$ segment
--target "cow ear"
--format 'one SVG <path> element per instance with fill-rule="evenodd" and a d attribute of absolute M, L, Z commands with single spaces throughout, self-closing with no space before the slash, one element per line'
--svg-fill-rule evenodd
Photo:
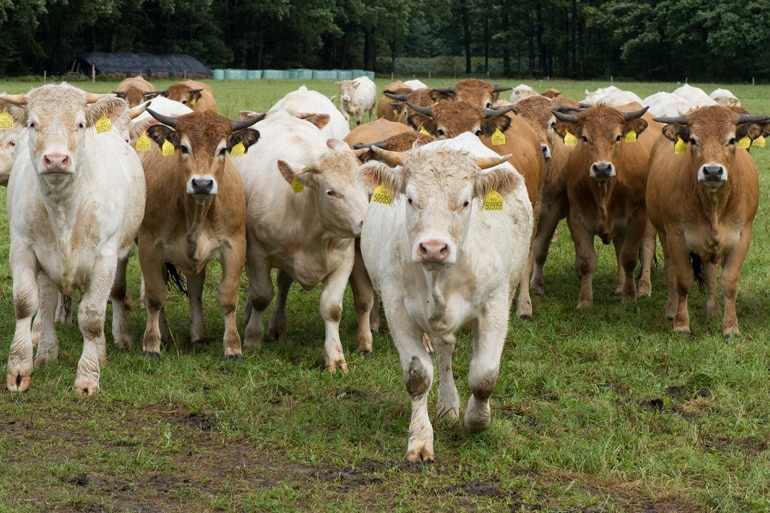
<path fill-rule="evenodd" d="M 17 124 L 22 126 L 26 125 L 26 109 L 22 107 L 17 104 L 4 100 L 0 98 L 0 112 L 8 112 L 14 120 L 14 124 Z"/>
<path fill-rule="evenodd" d="M 121 99 L 116 96 L 106 96 L 101 98 L 96 102 L 86 106 L 86 122 L 87 126 L 92 126 L 103 116 L 114 122 L 119 117 L 128 111 L 129 107 L 125 100 Z"/>
<path fill-rule="evenodd" d="M 315 126 L 319 129 L 323 128 L 329 123 L 330 119 L 330 115 L 326 114 L 308 113 L 297 114 L 297 117 L 304 120 L 309 122 Z"/>
<path fill-rule="evenodd" d="M 689 141 L 689 132 L 688 128 L 684 125 L 674 124 L 667 124 L 663 127 L 662 132 L 665 137 L 673 142 L 678 142 L 678 137 L 685 141 Z"/>
<path fill-rule="evenodd" d="M 250 119 L 255 116 L 259 114 L 255 111 L 245 110 L 241 110 L 239 113 L 239 119 L 242 120 Z"/>
<path fill-rule="evenodd" d="M 581 125 L 577 123 L 566 121 L 557 121 L 553 127 L 553 129 L 563 140 L 568 132 L 576 137 L 580 137 L 582 133 Z"/>
<path fill-rule="evenodd" d="M 161 147 L 167 139 L 176 149 L 178 146 L 178 133 L 172 128 L 162 124 L 155 124 L 147 128 L 147 135 Z"/>
<path fill-rule="evenodd" d="M 481 127 L 483 136 L 491 137 L 498 129 L 502 132 L 507 131 L 511 124 L 511 119 L 505 115 L 493 116 L 495 117 L 485 118 L 482 122 Z"/>
<path fill-rule="evenodd" d="M 744 123 L 736 124 L 736 139 L 740 140 L 745 137 L 748 136 L 752 141 L 761 136 L 765 136 L 770 125 L 770 124 Z"/>
<path fill-rule="evenodd" d="M 492 190 L 496 190 L 500 195 L 506 195 L 513 191 L 520 184 L 521 176 L 512 172 L 509 168 L 503 167 L 497 167 L 489 171 L 477 174 L 475 182 L 474 195 L 483 198 L 487 196 Z"/>
<path fill-rule="evenodd" d="M 239 142 L 243 144 L 245 149 L 247 149 L 258 141 L 260 137 L 260 134 L 257 130 L 249 128 L 245 128 L 230 134 L 227 144 L 227 151 L 231 152 L 234 146 L 236 146 Z"/>
<path fill-rule="evenodd" d="M 364 183 L 372 190 L 376 189 L 380 185 L 384 186 L 391 194 L 391 196 L 397 195 L 403 192 L 405 185 L 403 179 L 403 175 L 399 168 L 395 169 L 390 167 L 382 162 L 375 160 L 371 160 L 360 168 L 360 176 Z"/>
<path fill-rule="evenodd" d="M 637 136 L 641 134 L 648 127 L 648 123 L 645 119 L 641 118 L 637 118 L 628 121 L 624 124 L 623 131 L 624 138 L 628 133 L 632 131 L 636 132 Z"/>
<path fill-rule="evenodd" d="M 277 163 L 279 170 L 287 183 L 294 186 L 295 180 L 299 182 L 304 186 L 308 186 L 314 183 L 314 175 L 306 166 L 298 164 L 292 164 L 282 160 L 278 160 Z"/>
<path fill-rule="evenodd" d="M 190 93 L 190 103 L 192 104 L 196 103 L 200 100 L 202 95 L 201 90 L 202 92 L 201 88 L 196 90 L 191 90 Z"/>
<path fill-rule="evenodd" d="M 437 103 L 443 100 L 454 100 L 455 96 L 454 92 L 433 89 L 429 94 L 430 98 Z"/>
<path fill-rule="evenodd" d="M 433 118 L 432 118 L 416 112 L 411 114 L 407 117 L 407 121 L 412 128 L 419 131 L 424 130 L 430 134 L 434 134 L 437 128 Z"/>

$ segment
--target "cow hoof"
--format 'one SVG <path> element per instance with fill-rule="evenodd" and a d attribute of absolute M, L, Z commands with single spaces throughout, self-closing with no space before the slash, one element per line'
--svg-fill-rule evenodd
<path fill-rule="evenodd" d="M 738 333 L 727 333 L 729 334 L 724 334 L 723 337 L 724 343 L 729 343 L 732 341 L 736 341 L 740 340 L 740 334 Z"/>
<path fill-rule="evenodd" d="M 417 463 L 430 464 L 434 463 L 434 455 L 432 451 L 425 448 L 421 450 L 411 450 L 407 452 L 406 456 L 406 460 L 412 463 Z"/>
<path fill-rule="evenodd" d="M 532 315 L 530 314 L 519 315 L 519 319 L 525 321 L 532 321 L 533 319 Z"/>
<path fill-rule="evenodd" d="M 151 351 L 143 351 L 142 356 L 147 359 L 159 360 L 161 357 L 161 353 L 158 351 L 159 352 Z"/>
<path fill-rule="evenodd" d="M 22 374 L 9 373 L 7 376 L 7 387 L 9 391 L 14 392 L 23 392 L 29 389 L 31 385 L 32 375 L 24 376 L 20 375 Z"/>
<path fill-rule="evenodd" d="M 89 379 L 82 379 L 76 381 L 75 386 L 75 390 L 77 394 L 84 395 L 92 395 L 96 393 L 99 389 L 99 385 L 98 381 L 94 381 Z"/>
<path fill-rule="evenodd" d="M 191 350 L 195 352 L 196 351 L 204 350 L 207 346 L 208 342 L 206 338 L 199 338 L 201 339 L 192 340 L 190 344 Z"/>
<path fill-rule="evenodd" d="M 242 354 L 230 354 L 232 355 L 227 355 L 226 358 L 229 361 L 239 361 L 243 360 L 243 358 Z"/>

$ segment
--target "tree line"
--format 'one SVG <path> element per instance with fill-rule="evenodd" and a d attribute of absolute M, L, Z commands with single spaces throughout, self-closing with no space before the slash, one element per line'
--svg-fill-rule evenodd
<path fill-rule="evenodd" d="M 770 78 L 770 55 L 765 51 L 770 41 L 770 1 L 753 0 L 0 0 L 0 76 L 66 73 L 75 56 L 83 51 L 170 53 L 189 53 L 211 68 L 282 69 L 298 68 L 339 69 L 363 69 L 399 75 L 398 57 L 465 56 L 465 74 L 476 73 L 470 58 L 483 59 L 481 72 L 508 77 L 555 77 L 581 79 L 616 77 L 640 80 L 685 80 L 745 81 Z"/>

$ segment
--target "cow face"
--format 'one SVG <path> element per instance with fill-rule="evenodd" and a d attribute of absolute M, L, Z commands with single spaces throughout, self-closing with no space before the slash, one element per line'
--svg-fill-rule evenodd
<path fill-rule="evenodd" d="M 504 109 L 494 110 L 486 110 L 464 102 L 442 102 L 430 108 L 420 108 L 408 102 L 408 106 L 415 112 L 407 118 L 411 126 L 419 131 L 425 131 L 437 139 L 444 139 L 453 138 L 465 132 L 471 132 L 478 136 L 491 136 L 497 129 L 504 133 L 510 126 L 511 120 L 503 114 L 509 111 Z"/>
<path fill-rule="evenodd" d="M 165 92 L 167 93 L 165 96 L 172 100 L 177 101 L 192 108 L 202 96 L 202 89 L 192 88 L 185 84 L 179 83 L 170 85 Z"/>
<path fill-rule="evenodd" d="M 664 136 L 676 144 L 673 152 L 681 154 L 689 153 L 692 164 L 691 168 L 697 171 L 697 181 L 708 187 L 716 188 L 727 182 L 729 171 L 735 161 L 735 153 L 741 140 L 745 138 L 752 141 L 762 135 L 770 119 L 765 116 L 754 116 L 737 114 L 729 108 L 720 106 L 710 106 L 696 109 L 683 116 L 675 118 L 656 118 L 656 121 L 666 123 L 662 131 Z"/>
<path fill-rule="evenodd" d="M 337 81 L 335 84 L 340 90 L 340 100 L 343 104 L 351 102 L 356 90 L 358 86 L 358 83 L 352 80 Z"/>
<path fill-rule="evenodd" d="M 375 150 L 379 155 L 384 155 L 391 165 L 400 164 L 394 169 L 380 163 L 371 162 L 362 168 L 362 175 L 372 188 L 382 184 L 393 198 L 392 208 L 404 208 L 406 212 L 406 227 L 410 239 L 412 261 L 423 265 L 428 270 L 438 270 L 457 261 L 459 251 L 467 235 L 473 209 L 479 208 L 484 197 L 494 189 L 502 195 L 507 195 L 518 183 L 521 178 L 502 167 L 483 174 L 480 169 L 504 162 L 510 155 L 488 159 L 477 159 L 466 152 L 455 150 L 417 150 L 396 158 L 389 152 Z"/>
<path fill-rule="evenodd" d="M 364 218 L 368 205 L 370 191 L 359 177 L 359 164 L 354 154 L 344 142 L 333 139 L 326 142 L 329 150 L 323 153 L 307 166 L 298 165 L 279 160 L 278 167 L 284 178 L 298 194 L 310 195 L 317 206 L 324 228 L 339 238 L 351 238 L 360 236 Z"/>
<path fill-rule="evenodd" d="M 618 160 L 624 144 L 633 144 L 625 141 L 627 136 L 633 131 L 637 137 L 648 127 L 647 121 L 641 118 L 647 108 L 634 112 L 624 112 L 602 104 L 598 104 L 575 114 L 566 114 L 556 111 L 551 111 L 558 120 L 553 129 L 564 141 L 567 146 L 576 146 L 576 150 L 585 153 L 590 177 L 599 181 L 605 181 L 615 177 L 618 173 L 614 162 Z"/>
<path fill-rule="evenodd" d="M 177 159 L 178 164 L 177 168 L 180 172 L 179 179 L 183 180 L 186 193 L 194 199 L 209 199 L 217 194 L 219 182 L 223 179 L 226 160 L 230 158 L 228 154 L 237 144 L 242 143 L 245 150 L 259 140 L 259 132 L 246 127 L 264 117 L 264 115 L 245 121 L 234 122 L 223 116 L 210 112 L 192 113 L 176 118 L 161 116 L 147 109 L 158 120 L 173 126 L 159 124 L 151 126 L 147 129 L 148 136 L 155 141 L 167 157 Z"/>
<path fill-rule="evenodd" d="M 476 79 L 468 79 L 457 82 L 452 88 L 434 88 L 431 92 L 431 97 L 436 103 L 444 100 L 464 102 L 481 107 L 483 109 L 492 109 L 496 103 L 500 92 L 503 91 L 511 90 L 511 87 L 506 87 L 490 84 L 484 81 Z"/>

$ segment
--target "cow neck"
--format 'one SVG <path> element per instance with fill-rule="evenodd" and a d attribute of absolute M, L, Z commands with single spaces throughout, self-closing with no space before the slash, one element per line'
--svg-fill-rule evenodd
<path fill-rule="evenodd" d="M 188 195 L 185 212 L 186 216 L 186 239 L 188 246 L 187 253 L 190 258 L 194 258 L 197 248 L 198 241 L 203 231 L 210 210 L 213 204 L 216 200 L 216 196 L 210 196 L 204 199 L 198 199 Z"/>
<path fill-rule="evenodd" d="M 730 183 L 729 180 L 716 189 L 708 188 L 700 184 L 698 184 L 702 207 L 706 217 L 709 221 L 712 239 L 718 239 L 719 231 L 719 224 L 725 213 L 727 200 L 729 196 Z"/>
<path fill-rule="evenodd" d="M 447 322 L 446 315 L 447 306 L 444 291 L 449 274 L 447 267 L 436 270 L 430 270 L 424 269 L 429 296 L 431 300 L 428 305 L 429 310 L 427 318 L 431 329 L 435 332 L 442 332 L 452 328 Z"/>
<path fill-rule="evenodd" d="M 614 191 L 617 178 L 611 178 L 608 180 L 600 181 L 590 178 L 593 183 L 590 188 L 593 194 L 597 209 L 597 224 L 599 235 L 603 240 L 611 235 L 611 222 L 609 208 L 612 195 Z"/>

